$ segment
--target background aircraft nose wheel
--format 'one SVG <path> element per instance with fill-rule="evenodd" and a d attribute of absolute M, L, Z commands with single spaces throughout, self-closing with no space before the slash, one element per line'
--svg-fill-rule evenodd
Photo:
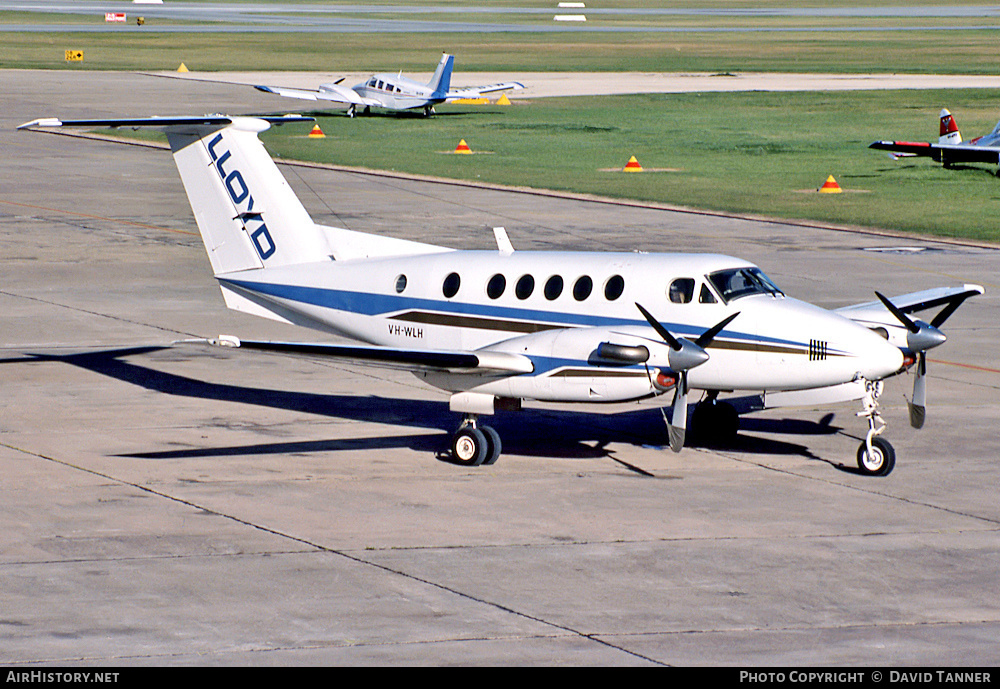
<path fill-rule="evenodd" d="M 892 471 L 895 461 L 895 451 L 891 444 L 882 438 L 877 437 L 871 439 L 871 450 L 869 451 L 868 442 L 862 442 L 858 450 L 857 456 L 858 466 L 863 473 L 874 476 L 886 476 Z"/>

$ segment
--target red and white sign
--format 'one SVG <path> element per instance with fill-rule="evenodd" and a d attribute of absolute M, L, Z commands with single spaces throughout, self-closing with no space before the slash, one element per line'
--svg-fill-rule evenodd
<path fill-rule="evenodd" d="M 126 13 L 122 12 L 105 12 L 105 22 L 126 22 Z"/>

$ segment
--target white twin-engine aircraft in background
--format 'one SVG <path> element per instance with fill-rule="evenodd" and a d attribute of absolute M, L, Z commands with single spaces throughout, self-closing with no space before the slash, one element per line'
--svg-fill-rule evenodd
<path fill-rule="evenodd" d="M 425 116 L 432 114 L 434 105 L 450 100 L 481 97 L 486 93 L 525 88 L 520 82 L 507 82 L 478 87 L 451 90 L 450 85 L 454 61 L 454 56 L 444 53 L 430 81 L 424 84 L 398 74 L 385 73 L 372 75 L 369 79 L 350 88 L 340 85 L 342 79 L 332 83 L 321 84 L 317 90 L 311 90 L 269 86 L 255 86 L 257 90 L 282 96 L 315 101 L 325 101 L 346 104 L 348 117 L 354 117 L 360 106 L 365 114 L 373 107 L 396 111 L 422 109 Z"/>
<path fill-rule="evenodd" d="M 623 402 L 674 393 L 668 439 L 674 452 L 684 447 L 690 391 L 705 391 L 691 418 L 707 432 L 735 435 L 739 419 L 733 406 L 718 400 L 719 394 L 741 391 L 762 395 L 767 407 L 862 399 L 869 430 L 857 453 L 862 473 L 887 475 L 896 462 L 891 445 L 879 436 L 885 427 L 877 408 L 883 380 L 916 365 L 910 422 L 922 426 L 925 398 L 926 351 L 946 340 L 938 328 L 965 299 L 984 291 L 977 285 L 935 289 L 830 311 L 788 297 L 754 264 L 724 255 L 515 251 L 502 227 L 495 230 L 498 250 L 464 251 L 315 224 L 257 138 L 272 123 L 310 120 L 302 117 L 264 118 L 209 116 L 103 120 L 40 119 L 20 127 L 159 127 L 165 131 L 227 307 L 251 314 L 347 336 L 366 345 L 247 341 L 221 335 L 213 344 L 318 357 L 341 357 L 410 369 L 423 380 L 450 393 L 450 409 L 465 415 L 450 447 L 455 462 L 468 465 L 493 464 L 501 452 L 500 437 L 478 417 L 521 407 L 522 399 L 549 402 Z M 929 323 L 911 319 L 911 312 L 944 307 Z"/>

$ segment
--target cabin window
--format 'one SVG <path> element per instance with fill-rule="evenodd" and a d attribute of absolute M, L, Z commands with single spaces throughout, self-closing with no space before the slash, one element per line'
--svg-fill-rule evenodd
<path fill-rule="evenodd" d="M 544 289 L 544 294 L 546 299 L 551 301 L 554 300 L 560 296 L 563 290 L 564 284 L 563 278 L 558 275 L 552 275 L 546 282 Z"/>
<path fill-rule="evenodd" d="M 488 297 L 492 299 L 497 299 L 504 293 L 506 285 L 506 278 L 501 274 L 495 274 L 489 281 L 486 288 Z"/>
<path fill-rule="evenodd" d="M 395 283 L 395 291 L 398 293 L 402 293 L 405 289 L 407 285 L 407 278 L 403 273 L 397 276 Z"/>
<path fill-rule="evenodd" d="M 593 280 L 588 276 L 580 276 L 577 280 L 573 288 L 573 296 L 578 301 L 583 301 L 589 297 L 593 288 Z"/>
<path fill-rule="evenodd" d="M 691 302 L 694 292 L 695 280 L 691 278 L 678 278 L 671 282 L 668 291 L 668 295 L 671 302 L 682 304 Z"/>
<path fill-rule="evenodd" d="M 443 283 L 443 293 L 446 298 L 451 298 L 456 295 L 460 287 L 460 276 L 456 273 L 453 272 L 446 277 Z"/>
<path fill-rule="evenodd" d="M 382 81 L 380 79 L 377 83 L 377 88 L 379 89 L 383 89 L 384 85 Z"/>
<path fill-rule="evenodd" d="M 699 303 L 707 304 L 718 303 L 716 298 L 709 288 L 708 285 L 703 283 L 701 287 L 699 298 Z"/>
<path fill-rule="evenodd" d="M 624 278 L 620 275 L 614 275 L 606 281 L 604 288 L 605 296 L 607 300 L 612 301 L 616 300 L 622 295 L 624 288 Z"/>
<path fill-rule="evenodd" d="M 515 293 L 518 299 L 524 300 L 528 298 L 533 292 L 535 284 L 534 278 L 529 273 L 521 277 L 517 282 L 515 288 Z"/>

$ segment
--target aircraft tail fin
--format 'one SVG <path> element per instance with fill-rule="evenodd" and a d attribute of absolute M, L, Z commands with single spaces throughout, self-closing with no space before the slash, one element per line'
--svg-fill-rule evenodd
<path fill-rule="evenodd" d="M 274 124 L 314 121 L 307 117 L 234 117 L 211 115 L 198 117 L 160 117 L 64 121 L 54 118 L 44 118 L 21 125 L 19 129 L 39 127 L 153 127 L 165 131 L 215 276 L 247 270 L 335 260 L 419 254 L 447 250 L 442 247 L 322 225 L 314 222 L 265 149 L 257 135 Z"/>
<path fill-rule="evenodd" d="M 215 275 L 242 270 L 330 260 L 332 252 L 324 232 L 317 227 L 264 148 L 257 135 L 270 125 L 259 119 L 234 118 L 227 126 L 191 127 L 171 127 L 165 131 L 213 268 Z"/>
<path fill-rule="evenodd" d="M 444 52 L 435 72 L 427 86 L 433 91 L 433 97 L 444 97 L 450 89 L 450 83 L 452 74 L 454 59 L 455 57 Z"/>
<path fill-rule="evenodd" d="M 953 117 L 947 109 L 942 109 L 940 113 L 939 144 L 957 144 L 962 142 L 961 134 Z"/>

